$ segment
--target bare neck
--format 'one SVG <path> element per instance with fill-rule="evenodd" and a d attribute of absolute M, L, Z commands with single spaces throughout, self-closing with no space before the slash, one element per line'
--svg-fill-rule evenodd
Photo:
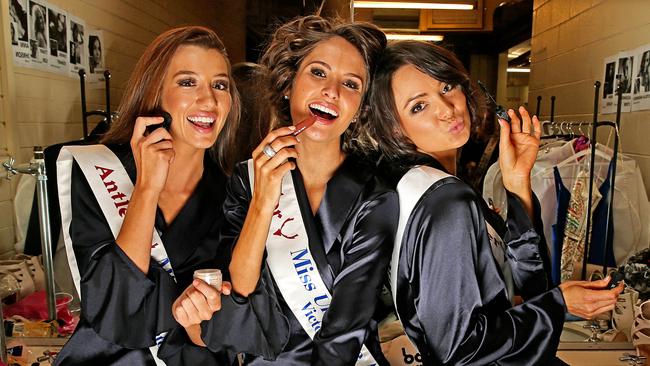
<path fill-rule="evenodd" d="M 201 177 L 204 169 L 203 162 L 205 150 L 201 149 L 192 149 L 174 146 L 174 150 L 175 154 L 172 162 L 170 166 L 165 186 L 164 191 L 172 193 L 190 193 L 193 191 Z"/>
<path fill-rule="evenodd" d="M 451 149 L 453 150 L 444 151 L 440 152 L 428 153 L 427 154 L 433 157 L 444 167 L 446 171 L 453 175 L 457 174 L 456 160 L 457 158 L 457 149 Z"/>
<path fill-rule="evenodd" d="M 304 141 L 295 146 L 298 153 L 297 165 L 300 170 L 313 214 L 317 212 L 321 200 L 324 195 L 327 183 L 333 176 L 336 171 L 344 161 L 345 155 L 341 149 L 338 140 L 333 143 L 316 143 L 309 141 Z"/>

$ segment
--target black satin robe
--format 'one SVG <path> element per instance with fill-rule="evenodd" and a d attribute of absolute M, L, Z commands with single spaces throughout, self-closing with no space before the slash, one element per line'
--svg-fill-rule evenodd
<path fill-rule="evenodd" d="M 226 348 L 239 351 L 246 351 L 251 348 L 265 348 L 267 352 L 247 355 L 244 363 L 252 365 L 353 365 L 363 342 L 380 364 L 387 364 L 379 346 L 376 323 L 372 318 L 389 260 L 397 224 L 398 201 L 396 193 L 374 175 L 374 169 L 357 158 L 348 157 L 330 180 L 316 215 L 312 214 L 299 170 L 291 172 L 308 235 L 310 248 L 319 271 L 332 296 L 331 304 L 313 341 L 307 335 L 285 302 L 264 260 L 260 280 L 254 293 L 245 298 L 231 296 L 220 312 L 215 313 L 210 322 L 204 322 L 202 336 L 209 348 L 216 350 Z M 251 197 L 247 166 L 244 162 L 238 166 L 229 183 L 224 209 L 226 221 L 222 235 L 224 241 L 234 244 L 242 227 Z M 246 329 L 238 326 L 245 316 L 256 317 L 259 321 L 258 329 Z M 240 335 L 237 340 L 222 330 L 236 327 Z M 281 311 L 280 318 L 273 316 L 277 310 Z"/>
<path fill-rule="evenodd" d="M 513 194 L 508 196 L 508 216 L 506 224 L 487 207 L 482 199 L 467 185 L 454 177 L 447 177 L 433 184 L 422 196 L 409 217 L 402 241 L 397 282 L 397 306 L 406 331 L 421 353 L 424 365 L 550 365 L 556 363 L 555 356 L 566 311 L 563 297 L 558 287 L 546 292 L 547 279 L 543 264 L 549 265 L 546 247 L 518 199 Z M 486 226 L 487 219 L 507 245 L 506 254 L 511 265 L 516 289 L 526 300 L 523 304 L 512 307 L 507 293 L 503 275 L 493 256 Z M 445 170 L 435 161 L 431 159 L 420 162 L 438 169 Z M 536 203 L 535 208 L 539 217 L 539 207 Z"/>
<path fill-rule="evenodd" d="M 157 211 L 155 224 L 171 262 L 178 284 L 152 259 L 148 274 L 143 274 L 116 244 L 110 229 L 79 166 L 75 162 L 72 172 L 72 216 L 70 233 L 81 276 L 82 308 L 80 322 L 73 335 L 56 358 L 55 365 L 156 365 L 148 348 L 154 344 L 154 338 L 157 334 L 179 327 L 171 315 L 171 304 L 192 281 L 193 270 L 203 268 L 220 268 L 227 271 L 229 260 L 229 251 L 219 252 L 218 234 L 224 218 L 220 208 L 225 196 L 224 191 L 226 177 L 206 153 L 203 175 L 195 190 L 171 224 L 166 224 L 161 211 Z M 223 354 L 215 354 L 204 348 L 194 346 L 189 340 L 175 348 L 175 354 L 167 360 L 167 365 L 226 365 L 231 361 Z M 136 178 L 135 164 L 129 146 L 111 146 L 113 150 L 122 162 L 133 182 Z"/>

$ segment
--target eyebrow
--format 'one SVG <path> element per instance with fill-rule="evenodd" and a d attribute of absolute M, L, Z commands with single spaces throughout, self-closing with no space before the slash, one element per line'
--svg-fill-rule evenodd
<path fill-rule="evenodd" d="M 331 70 L 331 69 L 330 65 L 325 62 L 316 60 L 318 61 L 313 61 L 309 63 L 309 65 L 314 64 L 314 63 L 319 64 L 325 67 L 329 70 Z M 350 72 L 346 73 L 343 75 L 355 77 L 356 78 L 363 82 L 364 82 L 363 78 L 360 76 L 354 73 Z"/>
<path fill-rule="evenodd" d="M 410 103 L 414 100 L 416 99 L 427 95 L 427 93 L 423 93 L 425 92 L 421 93 L 420 93 L 408 99 L 407 100 L 404 106 L 404 108 L 407 108 Z"/>
<path fill-rule="evenodd" d="M 177 72 L 176 72 L 173 77 L 175 77 L 181 75 L 197 75 L 197 73 L 193 71 L 187 70 L 181 70 Z M 228 78 L 228 74 L 224 73 L 220 73 L 213 76 L 217 77 L 221 77 Z"/>

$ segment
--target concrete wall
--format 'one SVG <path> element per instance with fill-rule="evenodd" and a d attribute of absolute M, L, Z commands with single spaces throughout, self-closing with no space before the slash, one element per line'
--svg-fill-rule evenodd
<path fill-rule="evenodd" d="M 112 72 L 111 87 L 111 109 L 115 110 L 120 100 L 127 80 L 138 58 L 146 46 L 158 34 L 172 27 L 192 24 L 203 25 L 213 28 L 224 40 L 232 62 L 245 61 L 245 44 L 246 0 L 48 0 L 53 4 L 85 20 L 88 28 L 102 29 L 104 33 L 104 50 L 106 67 Z M 18 162 L 27 162 L 31 156 L 32 146 L 37 145 L 47 146 L 51 144 L 77 139 L 82 136 L 81 107 L 78 78 L 63 76 L 53 73 L 15 66 L 11 57 L 9 37 L 5 25 L 9 23 L 8 0 L 2 0 L 0 37 L 3 41 L 0 57 L 0 158 L 3 162 L 8 154 L 14 156 Z M 0 255 L 14 246 L 12 198 L 16 189 L 5 181 L 0 181 Z M 87 91 L 88 109 L 104 109 L 104 84 L 94 87 L 89 86 Z"/>
<path fill-rule="evenodd" d="M 594 84 L 596 80 L 603 81 L 604 68 L 603 63 L 604 58 L 622 51 L 632 49 L 650 42 L 650 1 L 644 0 L 535 0 L 532 38 L 531 67 L 529 97 L 529 106 L 536 106 L 536 95 L 543 96 L 541 116 L 548 118 L 550 111 L 550 95 L 557 96 L 555 114 L 557 120 L 568 120 L 575 119 L 592 120 Z M 647 142 L 650 131 L 650 111 L 622 113 L 620 134 L 622 150 L 628 155 L 635 158 L 641 169 L 647 190 L 650 194 L 650 146 Z M 607 119 L 614 120 L 615 116 L 610 114 L 600 115 L 601 120 Z"/>

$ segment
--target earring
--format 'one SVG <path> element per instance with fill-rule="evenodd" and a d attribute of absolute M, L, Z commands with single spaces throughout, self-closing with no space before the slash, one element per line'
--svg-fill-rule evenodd
<path fill-rule="evenodd" d="M 351 121 L 351 123 L 356 123 L 358 121 L 357 117 L 354 117 Z"/>
<path fill-rule="evenodd" d="M 284 95 L 283 98 L 285 100 L 289 100 L 289 96 L 288 95 Z"/>

